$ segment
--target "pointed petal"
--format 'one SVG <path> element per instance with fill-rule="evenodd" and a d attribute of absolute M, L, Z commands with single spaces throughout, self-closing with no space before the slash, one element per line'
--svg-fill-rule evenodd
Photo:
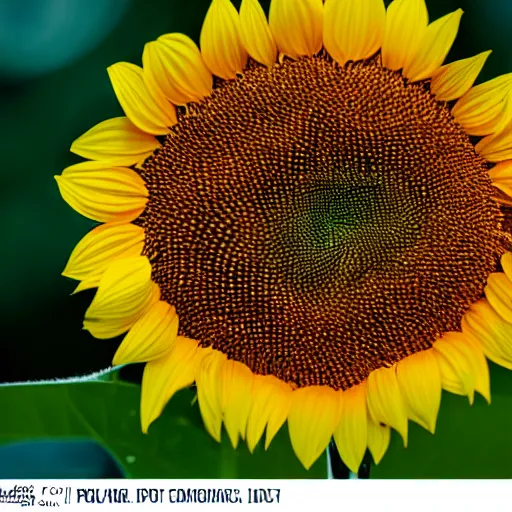
<path fill-rule="evenodd" d="M 483 136 L 488 135 L 495 132 L 498 127 L 503 123 L 503 117 L 506 113 L 505 104 L 506 97 L 512 92 L 512 72 L 498 77 L 473 87 L 470 91 L 460 98 L 451 111 L 455 119 L 464 129 L 468 135 Z"/>
<path fill-rule="evenodd" d="M 75 247 L 62 274 L 67 277 L 78 280 L 85 281 L 99 280 L 103 273 L 112 261 L 125 257 L 140 256 L 142 252 L 144 241 L 144 232 L 141 227 L 130 224 L 104 224 L 95 228 L 86 235 Z"/>
<path fill-rule="evenodd" d="M 118 117 L 101 122 L 76 139 L 71 146 L 71 152 L 90 160 L 100 160 L 108 162 L 113 165 L 124 166 L 131 166 L 150 156 L 160 144 L 155 137 L 140 130 L 126 117 Z"/>
<path fill-rule="evenodd" d="M 220 442 L 221 438 L 222 417 L 221 388 L 221 372 L 223 365 L 227 358 L 224 354 L 216 350 L 212 350 L 204 356 L 197 371 L 196 378 L 199 406 L 205 427 L 208 432 L 216 441 Z"/>
<path fill-rule="evenodd" d="M 72 295 L 73 295 L 82 291 L 93 288 L 97 288 L 99 285 L 100 278 L 90 281 L 83 281 L 79 283 L 79 284 L 72 293 Z"/>
<path fill-rule="evenodd" d="M 502 255 L 501 260 L 501 265 L 505 274 L 508 278 L 508 279 L 512 280 L 512 253 L 510 252 L 506 252 Z M 510 162 L 510 171 L 512 175 L 512 162 Z"/>
<path fill-rule="evenodd" d="M 470 90 L 479 74 L 491 51 L 486 51 L 472 57 L 457 61 L 443 66 L 434 73 L 432 80 L 430 89 L 438 101 L 450 101 L 461 97 Z"/>
<path fill-rule="evenodd" d="M 247 54 L 240 37 L 240 21 L 238 13 L 230 0 L 212 0 L 211 4 L 204 21 L 200 36 L 201 51 L 204 61 L 211 72 L 223 79 L 230 79 L 243 72 L 247 59 Z"/>
<path fill-rule="evenodd" d="M 386 13 L 383 0 L 326 0 L 324 8 L 324 23 L 323 36 L 324 46 L 329 53 L 341 66 L 348 61 L 362 60 L 371 57 L 380 49 L 384 37 Z"/>
<path fill-rule="evenodd" d="M 374 460 L 375 464 L 379 464 L 388 448 L 390 441 L 390 426 L 374 422 L 370 416 L 368 416 L 367 430 L 368 436 L 368 447 Z"/>
<path fill-rule="evenodd" d="M 476 377 L 475 386 L 475 390 L 485 398 L 488 403 L 491 403 L 490 381 L 490 377 L 488 363 L 483 351 L 483 348 L 479 340 L 470 332 L 464 332 L 464 343 L 468 346 L 467 350 L 468 350 Z"/>
<path fill-rule="evenodd" d="M 388 7 L 386 15 L 386 20 L 385 31 L 381 53 L 382 63 L 384 67 L 393 70 L 398 70 L 403 68 L 411 62 L 417 54 L 421 39 L 427 27 L 429 18 L 425 0 L 394 0 Z"/>
<path fill-rule="evenodd" d="M 123 221 L 128 222 L 138 217 L 144 209 L 147 201 L 148 193 L 141 178 L 131 169 L 119 167 L 111 167 L 109 163 L 89 161 L 67 167 L 60 176 L 55 176 L 62 197 L 75 211 L 93 220 L 100 222 Z"/>
<path fill-rule="evenodd" d="M 274 38 L 270 29 L 264 12 L 258 0 L 242 0 L 240 11 L 240 33 L 241 39 L 249 55 L 256 61 L 269 67 L 275 63 L 277 58 L 277 47 Z"/>
<path fill-rule="evenodd" d="M 311 386 L 293 390 L 291 407 L 288 416 L 288 428 L 293 449 L 299 459 L 306 469 L 310 468 L 326 448 L 337 424 L 339 422 L 340 402 L 339 393 L 326 386 Z"/>
<path fill-rule="evenodd" d="M 443 388 L 452 393 L 468 396 L 471 405 L 474 400 L 474 392 L 476 385 L 476 370 L 472 362 L 473 356 L 472 352 L 465 340 L 465 334 L 458 332 L 449 332 L 444 334 L 442 338 L 434 342 L 433 346 L 440 368 Z"/>
<path fill-rule="evenodd" d="M 270 442 L 285 422 L 291 405 L 292 390 L 290 386 L 272 375 L 265 376 L 257 375 L 254 378 L 254 383 L 252 391 L 252 401 L 248 419 L 246 437 L 249 450 L 253 451 L 267 426 L 267 436 L 265 449 L 269 447 Z"/>
<path fill-rule="evenodd" d="M 457 35 L 461 17 L 463 13 L 461 8 L 429 24 L 420 42 L 418 50 L 414 58 L 404 67 L 403 74 L 411 81 L 419 81 L 431 77 L 437 69 L 441 66 L 447 55 Z"/>
<path fill-rule="evenodd" d="M 414 354 L 405 358 L 398 363 L 397 368 L 397 377 L 403 397 L 407 407 L 409 418 L 434 434 L 436 422 L 441 400 L 442 386 L 440 368 L 435 355 L 433 349 L 428 349 Z"/>
<path fill-rule="evenodd" d="M 150 361 L 145 365 L 141 388 L 141 423 L 143 433 L 147 433 L 150 424 L 159 417 L 167 403 L 178 390 L 188 387 L 194 382 L 196 372 L 205 351 L 198 348 L 198 342 L 178 336 L 172 349 L 160 358 Z"/>
<path fill-rule="evenodd" d="M 501 318 L 485 298 L 474 304 L 465 315 L 462 322 L 462 330 L 468 332 L 478 339 L 479 343 L 487 357 L 497 364 L 512 370 L 512 325 Z"/>
<path fill-rule="evenodd" d="M 148 259 L 142 255 L 138 257 L 126 258 L 112 262 L 101 278 L 97 292 L 85 315 L 84 324 L 84 329 L 89 330 L 94 337 L 101 339 L 111 338 L 119 335 L 129 330 L 132 326 L 151 305 L 155 301 L 154 283 L 151 282 L 151 266 Z"/>
<path fill-rule="evenodd" d="M 213 85 L 213 77 L 204 62 L 198 47 L 188 36 L 178 33 L 162 35 L 156 40 L 145 45 L 142 59 L 143 63 L 145 80 L 151 90 L 160 89 L 168 100 L 177 105 L 184 105 L 190 102 L 198 102 L 210 95 Z"/>
<path fill-rule="evenodd" d="M 512 159 L 512 120 L 496 133 L 488 136 L 478 142 L 475 147 L 476 152 L 490 162 L 499 162 Z M 510 95 L 508 101 L 509 106 L 504 108 L 512 115 L 512 95 Z"/>
<path fill-rule="evenodd" d="M 512 323 L 512 283 L 504 273 L 496 272 L 489 275 L 487 279 L 487 284 L 484 290 L 487 299 L 495 311 L 505 320 L 510 323 Z"/>
<path fill-rule="evenodd" d="M 147 362 L 161 357 L 171 349 L 177 337 L 179 323 L 175 308 L 163 301 L 158 301 L 141 316 L 131 328 L 116 352 L 113 359 L 113 365 L 115 366 L 133 363 Z"/>
<path fill-rule="evenodd" d="M 128 62 L 118 62 L 107 69 L 116 96 L 127 117 L 141 130 L 149 134 L 162 135 L 169 133 L 169 127 L 176 123 L 176 113 L 174 108 L 161 93 L 156 95 L 149 91 L 144 81 L 142 68 Z"/>
<path fill-rule="evenodd" d="M 293 58 L 301 56 L 311 56 L 319 52 L 322 47 L 323 13 L 323 7 L 322 0 L 272 0 L 269 15 L 269 24 L 280 52 Z"/>
<path fill-rule="evenodd" d="M 497 163 L 493 168 L 489 170 L 489 176 L 493 183 L 493 185 L 512 198 L 512 160 Z M 509 279 L 512 279 L 512 271 L 508 275 Z"/>
<path fill-rule="evenodd" d="M 353 473 L 357 473 L 363 459 L 367 446 L 367 418 L 368 414 L 366 402 L 366 383 L 362 383 L 347 390 L 340 394 L 342 406 L 341 409 L 340 420 L 334 432 L 334 439 L 339 453 L 342 459 L 347 466 Z"/>
<path fill-rule="evenodd" d="M 269 402 L 270 403 L 274 404 L 272 409 L 268 413 L 268 420 L 266 428 L 265 444 L 264 447 L 266 451 L 269 447 L 271 442 L 280 429 L 283 425 L 287 418 L 291 407 L 293 394 L 290 386 L 286 383 L 279 381 L 279 387 L 275 385 L 275 395 L 273 395 Z"/>
<path fill-rule="evenodd" d="M 239 437 L 245 438 L 247 423 L 251 405 L 254 376 L 252 372 L 246 365 L 236 361 L 230 360 L 225 360 L 220 371 L 222 387 L 221 405 L 225 427 L 233 447 L 237 449 Z"/>
<path fill-rule="evenodd" d="M 467 390 L 464 383 L 459 375 L 457 370 L 450 364 L 448 360 L 439 353 L 436 352 L 442 380 L 442 387 L 448 391 L 455 394 L 465 396 L 469 394 L 470 396 L 470 403 L 472 403 L 473 399 L 471 392 Z M 464 360 L 464 368 L 469 368 L 469 362 Z"/>
<path fill-rule="evenodd" d="M 490 403 L 491 396 L 490 393 L 490 378 L 488 364 L 481 345 L 475 337 L 470 334 L 464 333 L 464 338 L 462 341 L 462 347 L 467 358 L 471 363 L 475 377 L 475 390 L 480 394 Z"/>
<path fill-rule="evenodd" d="M 403 439 L 405 447 L 407 444 L 408 422 L 406 408 L 401 394 L 396 375 L 396 366 L 389 368 L 380 368 L 370 373 L 367 382 L 368 389 L 367 401 L 370 414 L 375 423 L 382 423 L 390 426 L 399 432 Z"/>

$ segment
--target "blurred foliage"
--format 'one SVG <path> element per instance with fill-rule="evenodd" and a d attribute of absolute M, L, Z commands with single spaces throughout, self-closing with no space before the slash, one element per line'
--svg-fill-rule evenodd
<path fill-rule="evenodd" d="M 325 478 L 327 473 L 326 456 L 322 456 L 308 472 L 304 469 L 294 454 L 284 428 L 275 438 L 265 453 L 261 441 L 251 456 L 243 442 L 235 452 L 225 432 L 220 445 L 209 436 L 203 426 L 197 404 L 191 405 L 195 395 L 189 390 L 184 390 L 175 395 L 160 418 L 151 426 L 148 435 L 141 434 L 139 415 L 139 387 L 125 382 L 90 382 L 25 386 L 9 386 L 0 388 L 0 410 L 10 410 L 0 423 L 0 446 L 35 439 L 67 440 L 86 439 L 95 441 L 113 456 L 127 478 Z M 92 449 L 89 453 L 81 453 L 80 464 L 87 466 L 96 463 L 105 464 Z M 47 471 L 61 472 L 62 458 L 43 460 Z M 0 475 L 5 472 L 5 463 L 13 463 L 12 472 L 16 471 L 20 458 L 6 461 L 3 457 L 0 461 Z M 37 467 L 23 466 L 28 473 L 23 478 L 34 478 L 34 473 L 41 471 Z M 68 444 L 67 449 L 76 450 L 76 446 Z M 60 449 L 65 453 L 66 445 L 62 444 Z"/>
<path fill-rule="evenodd" d="M 63 65 L 74 61 L 99 43 L 112 29 L 118 23 L 130 0 L 0 0 L 0 76 L 5 80 L 14 82 L 52 71 L 59 68 Z"/>
<path fill-rule="evenodd" d="M 477 393 L 474 404 L 470 406 L 467 398 L 444 392 L 435 433 L 435 436 L 413 422 L 409 422 L 409 440 L 407 448 L 404 448 L 402 438 L 394 431 L 390 446 L 384 458 L 379 465 L 371 467 L 371 478 L 395 478 L 406 479 L 457 478 L 461 479 L 492 478 L 512 478 L 512 436 L 512 372 L 491 363 L 492 401 L 490 405 Z"/>
<path fill-rule="evenodd" d="M 105 7 L 107 1 L 83 3 L 99 9 L 73 18 L 83 24 L 75 38 L 71 25 L 59 37 L 44 30 L 60 26 L 58 18 L 50 21 L 42 15 L 28 16 L 30 9 L 42 6 L 47 0 L 0 0 L 0 142 L 3 159 L 1 168 L 0 211 L 3 228 L 0 274 L 1 285 L 2 355 L 0 359 L 0 381 L 39 379 L 89 373 L 109 365 L 119 340 L 98 341 L 81 329 L 83 314 L 94 292 L 86 292 L 70 297 L 75 284 L 59 276 L 72 249 L 93 224 L 70 209 L 61 199 L 52 176 L 80 160 L 68 152 L 71 142 L 97 122 L 122 114 L 107 78 L 106 67 L 119 60 L 140 64 L 144 44 L 164 33 L 176 31 L 184 32 L 197 41 L 209 0 L 132 0 L 117 24 L 114 13 Z M 372 474 L 384 477 L 482 475 L 481 468 L 489 469 L 487 475 L 510 476 L 510 471 L 499 460 L 501 446 L 510 455 L 511 377 L 493 370 L 493 404 L 488 407 L 478 402 L 470 409 L 461 397 L 444 397 L 436 437 L 411 426 L 410 447 L 404 450 L 394 437 L 389 454 Z M 104 420 L 110 429 L 130 427 L 136 443 L 173 443 L 178 421 L 193 422 L 195 437 L 188 449 L 194 450 L 196 441 L 205 451 L 205 467 L 199 463 L 188 467 L 186 475 L 197 477 L 217 471 L 210 461 L 225 458 L 227 464 L 243 462 L 245 476 L 271 476 L 278 466 L 272 456 L 260 453 L 250 460 L 242 446 L 237 453 L 206 438 L 195 409 L 183 409 L 189 398 L 176 398 L 161 423 L 157 423 L 147 439 L 141 436 L 136 415 L 117 425 L 112 415 L 127 415 L 113 406 L 129 402 L 132 411 L 137 408 L 137 387 L 115 385 L 120 391 L 102 394 L 90 387 L 62 388 L 24 388 L 15 396 L 12 388 L 0 388 L 0 401 L 13 434 L 29 438 L 49 434 L 36 429 L 32 414 L 50 421 L 53 416 L 80 424 L 69 412 L 74 402 L 88 414 L 97 407 L 103 415 L 86 419 L 98 429 Z M 488 49 L 494 50 L 478 80 L 483 81 L 512 70 L 509 29 L 512 22 L 512 2 L 508 0 L 426 0 L 432 20 L 461 6 L 465 10 L 459 35 L 447 61 L 469 56 Z M 29 39 L 21 41 L 3 27 L 9 17 L 2 15 L 14 3 L 31 23 L 33 42 L 42 34 L 61 45 L 63 58 L 52 55 L 51 45 L 35 44 L 35 53 L 25 52 L 31 45 Z M 302 475 L 290 458 L 287 476 Z M 66 435 L 65 422 L 57 428 L 55 421 L 53 427 L 60 437 Z M 464 434 L 458 439 L 453 436 L 440 441 L 445 432 L 455 434 L 456 429 Z M 460 449 L 451 460 L 445 459 L 458 441 Z M 290 450 L 285 434 L 285 441 L 274 450 Z M 111 396 L 116 393 L 124 397 L 115 403 Z M 469 469 L 471 456 L 476 473 Z M 145 475 L 155 477 L 160 474 L 149 472 Z M 6 60 L 15 54 L 17 61 Z M 89 428 L 81 424 L 81 433 Z M 17 407 L 18 401 L 28 408 Z"/>

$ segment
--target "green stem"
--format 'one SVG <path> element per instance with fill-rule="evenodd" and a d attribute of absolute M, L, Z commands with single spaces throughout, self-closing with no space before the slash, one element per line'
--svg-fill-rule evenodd
<path fill-rule="evenodd" d="M 231 445 L 228 441 L 221 441 L 220 465 L 219 478 L 226 479 L 238 479 L 238 467 L 237 454 L 235 449 Z"/>
<path fill-rule="evenodd" d="M 119 380 L 118 372 L 123 366 L 117 366 L 115 367 L 110 367 L 106 369 L 86 375 L 66 378 L 45 380 L 30 381 L 12 382 L 0 383 L 0 387 L 19 386 L 49 385 L 66 384 L 82 382 L 107 381 L 112 381 Z"/>

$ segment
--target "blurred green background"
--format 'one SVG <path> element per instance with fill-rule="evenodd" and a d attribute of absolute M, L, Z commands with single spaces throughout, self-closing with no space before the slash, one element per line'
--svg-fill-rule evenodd
<path fill-rule="evenodd" d="M 0 382 L 55 378 L 85 374 L 108 366 L 119 340 L 98 341 L 81 329 L 83 315 L 95 292 L 85 292 L 70 297 L 75 283 L 60 276 L 71 250 L 93 224 L 72 211 L 60 198 L 53 176 L 80 159 L 68 152 L 71 142 L 99 121 L 122 114 L 108 80 L 106 68 L 116 61 L 129 61 L 140 65 L 144 43 L 168 32 L 184 32 L 198 42 L 201 25 L 210 0 L 4 0 L 0 0 L 0 142 L 3 159 L 0 209 L 3 228 L 0 274 L 1 290 L 2 353 L 0 359 Z M 412 429 L 410 448 L 406 451 L 393 439 L 391 453 L 373 474 L 385 477 L 434 477 L 481 476 L 512 477 L 511 467 L 499 461 L 512 456 L 512 402 L 512 375 L 492 366 L 493 391 L 497 397 L 489 408 L 479 401 L 471 410 L 460 396 L 444 398 L 440 421 L 447 425 L 445 439 Z M 510 27 L 512 23 L 512 2 L 508 0 L 426 0 L 432 20 L 461 6 L 465 11 L 460 32 L 447 61 L 466 57 L 488 49 L 494 49 L 478 81 L 483 81 L 512 70 Z M 305 476 L 291 461 L 286 435 L 282 435 L 283 450 L 275 455 L 259 455 L 257 472 L 234 473 L 240 476 Z M 0 391 L 3 414 L 9 416 L 7 434 L 0 432 L 0 445 L 14 440 L 22 425 L 16 403 L 26 404 L 34 400 L 30 392 L 3 387 Z M 478 454 L 471 471 L 462 453 L 468 445 L 479 445 Z M 51 403 L 53 395 L 58 410 L 62 397 L 52 388 L 40 388 Z M 139 400 L 135 386 L 126 396 L 131 408 Z M 286 466 L 278 475 L 270 469 L 275 463 L 275 456 Z M 27 429 L 21 437 L 25 439 L 41 437 L 40 431 Z M 443 462 L 448 447 L 452 450 L 452 465 Z M 195 408 L 187 421 L 199 422 Z M 103 395 L 94 391 L 91 396 L 100 403 Z M 138 375 L 137 369 L 127 375 L 134 381 Z M 322 477 L 322 468 L 309 474 Z M 130 424 L 135 429 L 139 427 L 136 417 Z M 232 449 L 223 445 L 224 454 Z M 210 473 L 198 470 L 197 476 Z M 262 1 L 267 11 L 269 1 Z M 430 455 L 434 462 L 424 462 Z M 194 476 L 193 469 L 184 476 Z M 173 436 L 172 428 L 165 435 Z"/>

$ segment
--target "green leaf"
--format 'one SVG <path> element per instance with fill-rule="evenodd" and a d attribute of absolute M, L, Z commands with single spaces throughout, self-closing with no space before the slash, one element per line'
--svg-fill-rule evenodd
<path fill-rule="evenodd" d="M 384 458 L 378 466 L 373 465 L 370 472 L 371 478 L 415 478 L 419 479 L 442 478 L 476 479 L 489 478 L 512 478 L 512 378 L 512 372 L 491 364 L 492 403 L 488 405 L 478 394 L 475 398 L 475 403 L 470 407 L 467 398 L 443 392 L 442 401 L 435 436 L 413 423 L 409 422 L 409 438 L 408 447 L 404 448 L 401 438 L 393 432 L 390 446 Z"/>
<path fill-rule="evenodd" d="M 322 456 L 308 472 L 303 468 L 294 454 L 285 428 L 276 436 L 267 452 L 259 445 L 251 456 L 243 441 L 237 450 L 233 450 L 225 433 L 221 444 L 215 441 L 206 433 L 196 404 L 192 405 L 194 394 L 189 390 L 180 391 L 170 402 L 162 415 L 151 427 L 147 435 L 141 434 L 139 412 L 140 387 L 120 381 L 108 382 L 86 382 L 67 384 L 4 386 L 0 388 L 0 410 L 9 412 L 3 416 L 0 426 L 0 446 L 21 441 L 87 439 L 96 441 L 110 453 L 124 470 L 127 477 L 138 478 L 326 478 L 326 458 Z"/>

